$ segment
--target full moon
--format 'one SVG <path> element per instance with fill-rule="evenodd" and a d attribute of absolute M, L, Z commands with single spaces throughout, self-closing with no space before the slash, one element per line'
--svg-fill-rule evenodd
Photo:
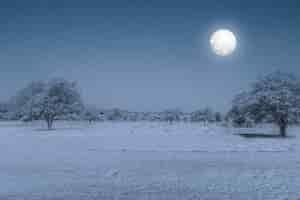
<path fill-rule="evenodd" d="M 210 44 L 213 50 L 217 55 L 222 56 L 227 56 L 233 53 L 236 47 L 236 43 L 237 43 L 235 35 L 230 31 L 225 29 L 222 29 L 218 30 L 212 34 L 210 40 Z"/>

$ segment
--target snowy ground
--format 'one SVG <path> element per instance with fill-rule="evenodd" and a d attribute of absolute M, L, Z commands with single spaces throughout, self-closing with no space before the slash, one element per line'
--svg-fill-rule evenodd
<path fill-rule="evenodd" d="M 26 199 L 31 200 L 63 200 L 118 199 L 122 200 L 149 199 L 175 200 L 184 199 L 287 199 L 300 199 L 300 137 L 292 137 L 285 139 L 246 139 L 232 134 L 248 131 L 272 133 L 277 129 L 267 128 L 251 130 L 240 130 L 211 125 L 204 127 L 200 124 L 184 123 L 177 123 L 173 124 L 141 122 L 133 123 L 113 123 L 109 122 L 90 124 L 84 122 L 70 123 L 58 123 L 55 131 L 45 131 L 40 122 L 28 124 L 12 122 L 0 122 L 0 200 Z M 295 127 L 289 130 L 289 135 L 296 136 L 299 128 Z"/>

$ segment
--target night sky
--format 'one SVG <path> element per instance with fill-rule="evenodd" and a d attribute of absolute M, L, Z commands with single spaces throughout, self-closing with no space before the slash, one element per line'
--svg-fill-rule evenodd
<path fill-rule="evenodd" d="M 6 100 L 18 90 L 33 80 L 41 80 L 59 77 L 77 81 L 86 102 L 105 108 L 117 107 L 137 111 L 156 111 L 172 108 L 179 108 L 184 111 L 190 111 L 208 106 L 221 111 L 227 111 L 234 95 L 247 88 L 250 83 L 259 77 L 276 70 L 290 72 L 300 76 L 300 0 L 277 1 L 273 0 L 253 0 L 249 1 L 233 0 L 222 1 L 206 0 L 184 1 L 180 0 L 130 1 L 122 0 L 118 1 L 46 0 L 2 1 L 0 6 L 0 81 L 1 87 L 0 100 Z M 232 55 L 225 57 L 215 56 L 209 45 L 210 33 L 222 28 L 230 29 L 237 37 L 237 49 Z"/>

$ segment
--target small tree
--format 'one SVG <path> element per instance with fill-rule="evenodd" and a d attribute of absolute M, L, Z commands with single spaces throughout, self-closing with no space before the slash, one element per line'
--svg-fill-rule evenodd
<path fill-rule="evenodd" d="M 286 131 L 288 124 L 299 122 L 298 121 L 300 114 L 300 83 L 296 77 L 291 74 L 279 72 L 275 72 L 270 74 L 254 83 L 249 91 L 240 94 L 236 96 L 233 102 L 234 106 L 243 113 L 245 118 L 250 117 L 255 123 L 268 120 L 278 125 L 282 137 L 286 137 Z"/>
<path fill-rule="evenodd" d="M 85 106 L 85 109 L 83 113 L 83 117 L 84 119 L 89 121 L 89 123 L 100 120 L 101 111 L 99 111 L 99 109 L 95 106 L 87 105 L 89 106 Z"/>
<path fill-rule="evenodd" d="M 175 121 L 179 121 L 180 119 L 181 114 L 182 116 L 182 112 L 178 109 L 168 109 L 161 113 L 162 115 L 162 116 L 163 121 L 169 122 L 171 124 Z"/>
<path fill-rule="evenodd" d="M 123 120 L 123 113 L 120 109 L 116 108 L 115 108 L 113 109 L 112 109 L 108 115 L 108 120 L 117 121 Z"/>
<path fill-rule="evenodd" d="M 216 117 L 213 112 L 210 108 L 203 108 L 205 109 L 195 111 L 191 113 L 191 121 L 196 122 L 212 122 L 216 121 Z"/>

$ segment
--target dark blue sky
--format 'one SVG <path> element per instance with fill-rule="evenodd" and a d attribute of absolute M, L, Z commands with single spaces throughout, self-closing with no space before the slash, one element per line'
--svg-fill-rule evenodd
<path fill-rule="evenodd" d="M 159 110 L 171 108 L 179 108 L 188 111 L 208 106 L 223 111 L 228 109 L 233 96 L 258 77 L 278 69 L 300 75 L 300 1 L 296 0 L 277 1 L 273 0 L 253 0 L 249 1 L 233 0 L 221 1 L 211 0 L 179 1 L 175 0 L 139 1 L 117 1 L 37 0 L 15 1 L 1 1 L 0 12 L 0 79 L 1 89 L 0 98 L 4 101 L 30 81 L 60 77 L 78 81 L 85 101 L 103 107 L 119 107 L 132 110 Z M 236 34 L 238 43 L 235 53 L 228 57 L 219 57 L 213 54 L 209 46 L 209 37 L 212 32 L 221 28 L 228 28 Z"/>

